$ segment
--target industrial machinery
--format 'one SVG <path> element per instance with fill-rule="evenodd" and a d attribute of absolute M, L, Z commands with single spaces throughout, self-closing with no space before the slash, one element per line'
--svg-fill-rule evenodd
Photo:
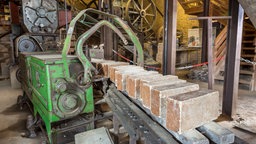
<path fill-rule="evenodd" d="M 225 143 L 233 143 L 235 137 L 233 133 L 215 124 L 208 126 L 205 122 L 207 123 L 218 116 L 219 107 L 218 100 L 219 96 L 217 92 L 205 90 L 199 90 L 197 84 L 189 83 L 183 80 L 179 80 L 176 76 L 163 76 L 156 72 L 149 72 L 142 68 L 144 65 L 144 57 L 141 44 L 133 31 L 123 20 L 116 16 L 93 9 L 87 9 L 81 11 L 70 23 L 63 49 L 61 54 L 42 52 L 26 52 L 20 53 L 21 81 L 24 94 L 17 99 L 20 104 L 27 103 L 32 103 L 31 108 L 33 112 L 33 116 L 28 116 L 27 125 L 29 132 L 28 136 L 31 137 L 35 136 L 35 127 L 37 126 L 46 131 L 48 143 L 66 143 L 74 140 L 74 134 L 93 129 L 95 121 L 107 118 L 112 117 L 114 135 L 119 135 L 121 124 L 129 136 L 129 142 L 133 144 L 139 142 L 152 144 L 175 144 L 179 142 L 184 143 L 208 143 L 212 141 L 216 143 L 221 139 L 226 141 Z M 206 108 L 214 111 L 212 115 L 200 110 L 199 115 L 206 115 L 210 117 L 210 120 L 198 119 L 198 115 L 189 115 L 189 118 L 198 122 L 201 124 L 189 125 L 185 133 L 179 133 L 175 130 L 169 129 L 165 124 L 172 124 L 176 122 L 179 128 L 179 117 L 171 114 L 167 115 L 161 114 L 157 116 L 149 108 L 145 106 L 149 96 L 146 89 L 140 92 L 140 87 L 144 80 L 149 82 L 154 79 L 159 85 L 158 86 L 167 90 L 171 90 L 170 93 L 176 93 L 175 97 L 184 94 L 180 100 L 184 103 L 188 100 L 190 102 L 199 98 L 200 105 L 189 105 L 188 112 L 192 107 L 194 110 L 202 108 L 202 104 Z M 83 46 L 90 37 L 103 26 L 111 28 L 126 46 L 128 39 L 134 44 L 138 58 L 137 61 L 137 66 L 131 66 L 123 62 L 107 61 L 103 59 L 99 60 L 89 60 L 85 53 L 88 47 Z M 104 20 L 99 21 L 77 39 L 75 50 L 75 55 L 67 55 L 71 45 L 71 39 L 77 22 L 87 23 L 85 18 L 91 17 L 88 14 L 94 14 L 103 16 L 112 20 L 112 24 L 108 21 Z M 102 93 L 104 99 L 94 102 L 93 87 L 93 82 L 102 82 Z M 100 103 L 107 103 L 111 110 L 108 114 L 103 113 L 96 115 L 95 105 Z M 210 107 L 208 103 L 200 103 L 205 99 L 210 99 L 217 100 Z M 161 111 L 169 110 L 176 111 L 176 108 L 165 108 L 168 106 L 161 106 Z M 129 75 L 135 79 L 128 83 L 126 77 Z M 104 76 L 97 75 L 100 66 Z M 165 79 L 170 84 L 162 83 Z M 124 30 L 125 34 L 120 31 L 120 27 Z M 148 100 L 152 102 L 158 103 L 157 101 Z M 107 68 L 102 65 L 106 63 Z M 112 64 L 113 69 L 109 68 Z M 178 108 L 182 108 L 179 104 Z M 67 138 L 71 135 L 71 139 Z M 127 86 L 125 91 L 124 86 Z M 181 89 L 184 85 L 186 87 Z M 197 93 L 192 95 L 190 93 Z M 175 103 L 177 106 L 179 102 Z M 175 119 L 169 118 L 171 116 Z M 96 64 L 95 67 L 92 63 Z M 201 134 L 202 132 L 206 137 Z M 187 123 L 183 120 L 182 122 Z"/>
<path fill-rule="evenodd" d="M 21 7 L 20 10 L 16 4 L 12 4 L 13 7 L 17 7 L 16 11 L 22 12 L 20 16 L 18 12 L 14 12 L 12 15 L 12 19 L 17 19 L 16 17 L 22 16 L 22 19 L 20 23 L 19 21 L 12 25 L 12 38 L 13 42 L 12 47 L 12 66 L 13 64 L 12 71 L 14 73 L 16 73 L 17 79 L 12 80 L 16 83 L 21 82 L 20 78 L 20 74 L 21 70 L 17 65 L 19 63 L 18 59 L 19 55 L 19 52 L 36 52 L 51 51 L 55 52 L 59 50 L 59 36 L 56 32 L 59 26 L 59 22 L 58 15 L 59 15 L 58 8 L 58 4 L 56 0 L 22 0 Z"/>
<path fill-rule="evenodd" d="M 22 0 L 22 16 L 23 20 L 22 25 L 23 23 L 24 30 L 26 33 L 20 36 L 15 39 L 15 57 L 18 57 L 18 52 L 29 52 L 44 51 L 51 50 L 55 51 L 57 50 L 57 46 L 56 39 L 57 41 L 57 36 L 55 33 L 59 25 L 58 26 L 59 21 L 58 16 L 58 5 L 56 0 Z"/>
<path fill-rule="evenodd" d="M 18 98 L 18 102 L 21 104 L 25 102 L 27 103 L 31 102 L 34 115 L 34 118 L 29 117 L 27 123 L 27 127 L 30 132 L 28 136 L 31 137 L 35 136 L 34 130 L 36 125 L 40 125 L 41 120 L 45 126 L 48 139 L 50 143 L 63 143 L 67 141 L 63 141 L 68 134 L 63 132 L 71 131 L 75 129 L 75 133 L 79 132 L 78 127 L 82 131 L 88 130 L 94 128 L 94 107 L 93 90 L 92 86 L 94 73 L 97 73 L 95 69 L 87 58 L 83 52 L 83 46 L 86 40 L 102 26 L 107 26 L 113 30 L 122 40 L 124 44 L 127 44 L 127 40 L 120 31 L 114 25 L 109 22 L 104 20 L 100 21 L 78 38 L 76 45 L 76 55 L 67 55 L 68 51 L 70 48 L 70 43 L 76 22 L 83 16 L 86 16 L 86 12 L 89 12 L 99 14 L 105 14 L 105 13 L 92 9 L 88 9 L 82 11 L 71 21 L 67 36 L 65 40 L 65 44 L 61 54 L 55 54 L 44 52 L 24 52 L 19 54 L 21 71 L 20 76 L 22 84 L 22 88 L 24 91 L 24 95 Z M 143 64 L 142 48 L 137 38 L 131 29 L 119 18 L 115 16 L 110 16 L 115 22 L 125 30 L 130 38 L 137 47 L 139 55 L 140 55 L 139 64 Z M 72 120 L 70 125 L 63 126 L 62 123 Z M 76 117 L 80 115 L 80 119 Z M 79 122 L 72 122 L 78 120 Z M 27 99 L 30 102 L 26 102 Z"/>

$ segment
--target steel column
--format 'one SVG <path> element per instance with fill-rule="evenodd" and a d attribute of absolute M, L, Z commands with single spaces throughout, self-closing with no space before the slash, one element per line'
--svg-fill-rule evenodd
<path fill-rule="evenodd" d="M 234 118 L 234 117 L 236 113 L 236 103 L 238 95 L 239 72 L 240 70 L 240 61 L 242 34 L 243 27 L 244 11 L 240 4 L 239 4 L 237 0 L 229 0 L 229 6 L 230 14 L 233 18 L 229 21 L 228 40 L 228 44 L 226 57 L 225 68 L 224 87 L 223 96 L 222 113 L 232 118 Z"/>
<path fill-rule="evenodd" d="M 112 53 L 114 45 L 113 41 L 113 37 L 114 37 L 113 33 L 111 29 L 105 26 L 104 29 L 104 58 L 107 60 L 111 60 L 113 57 L 113 51 Z M 112 3 L 111 0 L 105 0 L 105 3 L 107 7 L 106 6 L 107 10 L 106 8 L 107 13 L 113 14 L 112 13 L 112 5 L 111 7 Z M 110 21 L 110 19 L 107 20 Z"/>
<path fill-rule="evenodd" d="M 206 27 L 208 27 L 207 36 L 208 41 L 207 46 L 208 50 L 207 48 L 208 56 L 208 89 L 213 89 L 214 83 L 214 77 L 213 73 L 214 75 L 213 69 L 214 71 L 213 55 L 212 40 L 212 19 L 208 19 L 207 22 L 208 22 L 208 26 Z"/>
<path fill-rule="evenodd" d="M 207 51 L 208 41 L 207 37 L 208 33 L 207 29 L 209 28 L 207 22 L 208 21 L 203 21 L 203 31 L 202 36 L 203 34 L 202 41 L 202 47 L 201 58 L 201 62 L 206 62 L 207 60 L 207 53 L 208 53 Z M 204 9 L 203 16 L 209 16 L 209 10 L 210 4 L 210 0 L 204 0 Z"/>
<path fill-rule="evenodd" d="M 176 56 L 176 42 L 177 24 L 177 0 L 165 0 L 165 5 L 164 24 L 164 41 L 163 60 L 163 73 L 164 75 L 173 74 L 173 75 L 175 74 Z"/>

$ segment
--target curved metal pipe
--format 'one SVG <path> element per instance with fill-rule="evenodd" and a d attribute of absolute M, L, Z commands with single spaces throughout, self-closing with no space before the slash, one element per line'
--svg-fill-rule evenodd
<path fill-rule="evenodd" d="M 108 26 L 110 28 L 121 38 L 125 45 L 129 44 L 128 43 L 126 39 L 120 31 L 120 30 L 115 27 L 114 25 L 109 22 L 105 20 L 102 20 L 96 24 L 87 31 L 81 35 L 78 39 L 78 41 L 75 48 L 77 57 L 78 57 L 82 64 L 84 68 L 84 78 L 83 83 L 85 83 L 90 82 L 91 78 L 90 80 L 91 73 L 91 69 L 93 69 L 95 70 L 91 63 L 90 62 L 86 57 L 83 52 L 83 46 L 86 40 L 97 31 L 100 27 L 104 26 Z"/>
<path fill-rule="evenodd" d="M 62 57 L 65 73 L 67 78 L 71 77 L 70 76 L 67 61 L 67 54 L 69 49 L 71 45 L 71 38 L 73 34 L 75 24 L 84 14 L 85 16 L 87 12 L 93 13 L 105 16 L 113 19 L 115 23 L 116 23 L 124 29 L 134 44 L 138 53 L 138 65 L 143 67 L 144 65 L 144 57 L 142 47 L 139 40 L 136 35 L 128 25 L 126 25 L 124 21 L 118 17 L 117 16 L 102 12 L 102 11 L 97 10 L 90 8 L 88 9 L 82 10 L 82 11 L 78 13 L 78 14 L 70 23 L 69 27 L 62 52 Z"/>

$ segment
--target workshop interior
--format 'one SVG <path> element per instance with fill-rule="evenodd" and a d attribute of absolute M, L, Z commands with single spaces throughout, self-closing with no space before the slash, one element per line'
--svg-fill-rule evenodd
<path fill-rule="evenodd" d="M 256 2 L 249 0 L 0 0 L 0 7 L 0 143 L 18 144 L 23 143 L 34 144 L 256 144 L 256 28 Z"/>

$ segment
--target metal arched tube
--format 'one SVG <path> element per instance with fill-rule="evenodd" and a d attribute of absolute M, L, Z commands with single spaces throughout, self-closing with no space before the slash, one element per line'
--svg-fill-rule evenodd
<path fill-rule="evenodd" d="M 71 38 L 73 34 L 75 23 L 84 15 L 86 16 L 87 14 L 86 13 L 88 12 L 97 14 L 105 16 L 109 18 L 112 18 L 115 23 L 116 23 L 124 29 L 126 33 L 127 33 L 134 44 L 138 53 L 138 65 L 143 67 L 144 65 L 144 57 L 142 47 L 139 40 L 136 35 L 132 30 L 123 20 L 118 17 L 117 16 L 102 12 L 102 11 L 97 10 L 91 8 L 83 10 L 82 11 L 78 13 L 78 14 L 70 23 L 69 27 L 62 52 L 62 57 L 65 73 L 66 77 L 69 78 L 70 76 L 70 75 L 67 62 L 67 54 L 70 48 L 71 44 Z"/>
<path fill-rule="evenodd" d="M 91 78 L 90 79 L 91 74 L 91 70 L 95 69 L 94 68 L 83 52 L 83 46 L 86 40 L 97 31 L 100 27 L 105 26 L 106 26 L 112 29 L 122 40 L 125 45 L 129 44 L 128 43 L 126 39 L 120 31 L 120 30 L 115 27 L 114 25 L 109 22 L 105 20 L 102 20 L 96 24 L 87 31 L 81 35 L 78 39 L 78 41 L 75 48 L 77 57 L 78 57 L 82 64 L 84 68 L 84 78 L 83 82 L 84 84 L 90 82 Z"/>

